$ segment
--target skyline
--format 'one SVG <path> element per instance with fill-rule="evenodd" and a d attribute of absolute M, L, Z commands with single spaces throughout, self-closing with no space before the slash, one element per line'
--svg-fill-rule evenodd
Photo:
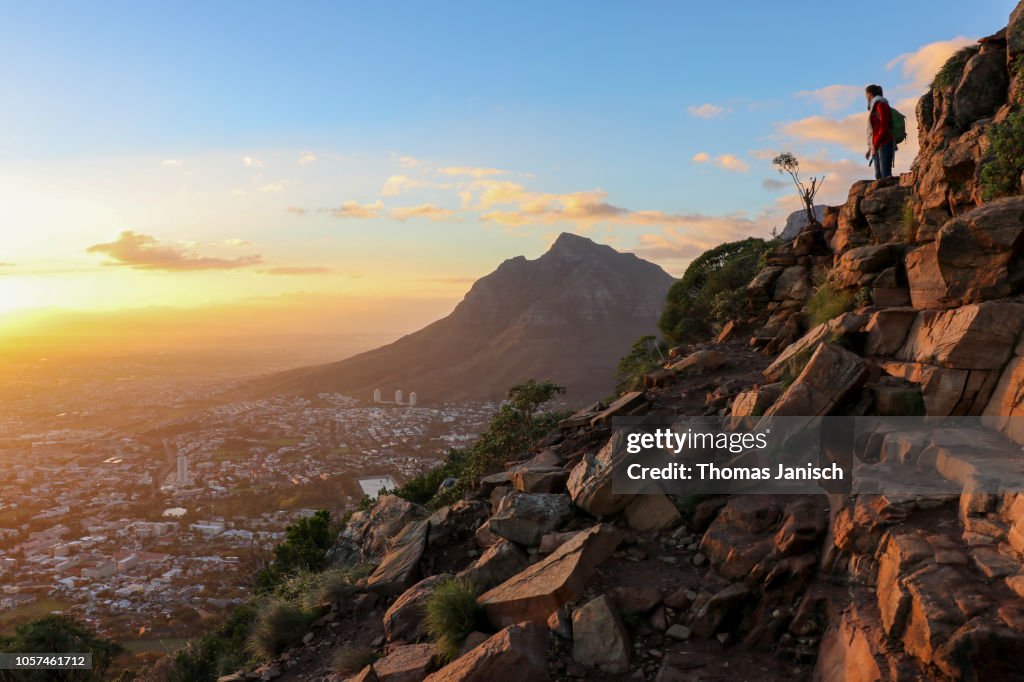
<path fill-rule="evenodd" d="M 789 188 L 770 166 L 771 155 L 788 150 L 798 154 L 806 175 L 827 173 L 822 203 L 839 203 L 854 179 L 870 177 L 863 155 L 863 84 L 880 81 L 893 103 L 913 120 L 913 103 L 948 55 L 1001 23 L 1013 2 L 949 3 L 892 6 L 885 39 L 872 38 L 871 17 L 854 8 L 818 7 L 802 3 L 746 8 L 740 17 L 726 7 L 591 7 L 578 3 L 481 8 L 453 2 L 436 11 L 410 4 L 381 7 L 310 5 L 290 15 L 269 4 L 226 4 L 190 11 L 179 6 L 65 5 L 59 17 L 25 5 L 0 7 L 0 55 L 10 67 L 0 81 L 8 107 L 0 108 L 0 197 L 7 234 L 0 260 L 0 327 L 23 323 L 39 309 L 87 312 L 165 308 L 284 307 L 328 299 L 342 316 L 383 301 L 408 301 L 409 318 L 386 331 L 405 332 L 451 308 L 474 281 L 509 256 L 538 257 L 560 231 L 575 232 L 651 260 L 678 277 L 690 259 L 720 242 L 770 233 L 797 206 Z M 897 170 L 905 172 L 916 150 L 914 138 L 897 154 Z"/>

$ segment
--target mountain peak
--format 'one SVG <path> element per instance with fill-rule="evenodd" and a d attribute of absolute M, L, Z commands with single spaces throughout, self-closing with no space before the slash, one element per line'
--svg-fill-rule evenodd
<path fill-rule="evenodd" d="M 598 253 L 603 251 L 610 250 L 610 247 L 599 244 L 586 237 L 567 232 L 563 232 L 557 238 L 550 248 L 548 253 L 578 257 L 588 254 Z"/>

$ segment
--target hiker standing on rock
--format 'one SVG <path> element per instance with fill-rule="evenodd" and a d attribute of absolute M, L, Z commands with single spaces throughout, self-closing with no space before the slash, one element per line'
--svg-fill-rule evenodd
<path fill-rule="evenodd" d="M 892 128 L 892 111 L 887 100 L 883 96 L 883 91 L 881 86 L 873 84 L 866 87 L 865 95 L 868 103 L 869 121 L 867 130 L 868 148 L 865 158 L 871 160 L 874 166 L 876 179 L 891 177 L 895 151 L 895 141 Z"/>

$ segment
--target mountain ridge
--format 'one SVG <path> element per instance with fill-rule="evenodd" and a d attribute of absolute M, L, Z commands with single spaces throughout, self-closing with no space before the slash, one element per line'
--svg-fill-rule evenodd
<path fill-rule="evenodd" d="M 378 387 L 386 399 L 397 390 L 416 392 L 420 402 L 436 402 L 501 399 L 510 386 L 529 379 L 551 380 L 566 386 L 569 401 L 593 400 L 607 395 L 614 384 L 612 371 L 638 335 L 655 332 L 666 292 L 675 280 L 658 265 L 572 233 L 562 233 L 545 253 L 533 260 L 521 255 L 504 260 L 494 271 L 476 281 L 450 314 L 387 345 L 335 362 L 290 370 L 257 379 L 250 387 L 258 394 L 308 394 L 336 392 L 367 400 Z"/>

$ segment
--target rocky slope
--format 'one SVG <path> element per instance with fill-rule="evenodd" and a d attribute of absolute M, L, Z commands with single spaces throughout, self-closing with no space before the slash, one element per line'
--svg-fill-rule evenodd
<path fill-rule="evenodd" d="M 552 380 L 567 387 L 569 399 L 583 403 L 608 395 L 617 361 L 640 335 L 656 333 L 661 307 L 673 279 L 656 265 L 576 235 L 562 233 L 544 256 L 532 261 L 521 256 L 507 260 L 492 273 L 478 280 L 450 315 L 391 344 L 339 362 L 285 372 L 259 381 L 253 389 L 261 393 L 298 393 L 339 392 L 368 399 L 378 387 L 389 400 L 396 389 L 417 393 L 420 402 L 502 399 L 509 386 L 532 378 Z"/>
<path fill-rule="evenodd" d="M 813 679 L 823 681 L 1024 680 L 1024 489 L 992 492 L 992 480 L 1024 475 L 1024 432 L 1015 418 L 1024 412 L 1024 303 L 1021 299 L 1024 195 L 983 202 L 979 176 L 989 150 L 988 130 L 1017 110 L 1023 94 L 1013 67 L 1024 50 L 1024 3 L 1013 12 L 1008 29 L 984 40 L 922 99 L 917 113 L 923 149 L 911 172 L 897 179 L 855 183 L 845 204 L 825 210 L 822 228 L 810 226 L 772 251 L 767 267 L 750 282 L 750 314 L 729 324 L 713 344 L 678 350 L 665 368 L 647 377 L 647 389 L 575 416 L 507 471 L 485 478 L 473 496 L 433 513 L 395 497 L 384 497 L 369 511 L 355 515 L 339 539 L 339 561 L 371 561 L 377 568 L 308 635 L 306 644 L 257 674 L 294 679 L 344 679 L 330 670 L 330 652 L 349 641 L 366 642 L 383 656 L 351 679 L 376 680 L 747 680 Z M 862 481 L 903 482 L 899 493 L 711 496 L 694 505 L 662 494 L 624 495 L 611 490 L 612 471 L 623 464 L 611 446 L 610 416 L 646 413 L 660 415 L 907 415 L 980 417 L 968 432 L 940 422 L 874 430 L 858 440 L 856 467 Z M 441 575 L 460 575 L 477 585 L 484 621 L 453 662 L 440 667 L 422 631 L 422 605 Z M 863 305 L 809 329 L 803 309 L 820 281 Z"/>

